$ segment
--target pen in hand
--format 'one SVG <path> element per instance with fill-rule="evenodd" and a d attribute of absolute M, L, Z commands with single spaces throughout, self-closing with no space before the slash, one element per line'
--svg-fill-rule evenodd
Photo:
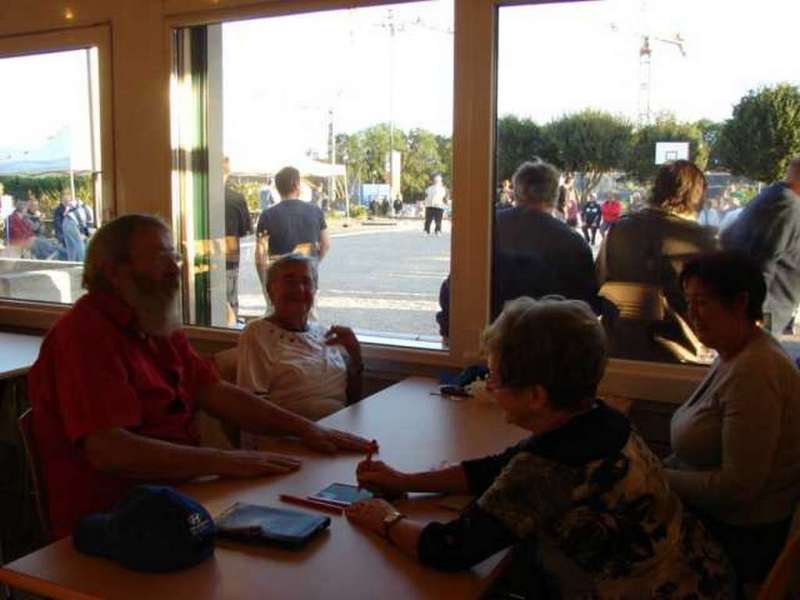
<path fill-rule="evenodd" d="M 378 446 L 377 441 L 373 439 L 371 442 L 370 448 L 367 454 L 367 456 L 363 464 L 372 464 L 372 457 L 375 451 Z M 358 489 L 363 489 L 363 486 L 357 480 L 357 485 Z"/>

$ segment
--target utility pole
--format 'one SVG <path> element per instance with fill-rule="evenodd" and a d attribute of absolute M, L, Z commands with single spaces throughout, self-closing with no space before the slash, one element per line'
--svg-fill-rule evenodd
<path fill-rule="evenodd" d="M 393 9 L 387 9 L 387 13 L 384 21 L 375 25 L 388 31 L 389 35 L 389 146 L 388 157 L 384 158 L 390 187 L 391 202 L 393 200 L 394 188 L 393 158 L 394 146 L 394 120 L 393 115 L 394 91 L 395 38 L 396 34 L 405 31 L 407 27 L 415 27 L 446 34 L 453 35 L 455 31 L 451 28 L 444 29 L 428 24 L 420 17 L 404 23 L 396 22 Z"/>
<path fill-rule="evenodd" d="M 405 30 L 405 24 L 397 23 L 392 9 L 387 9 L 386 21 L 377 25 L 383 28 L 389 32 L 389 70 L 388 74 L 389 80 L 389 140 L 388 157 L 384 162 L 389 165 L 387 170 L 391 196 L 394 190 L 393 171 L 391 167 L 394 148 L 394 127 L 393 110 L 394 88 L 395 41 L 395 37 L 397 33 Z"/>
<path fill-rule="evenodd" d="M 334 130 L 334 110 L 331 106 L 328 111 L 329 122 L 328 123 L 328 142 L 329 150 L 328 154 L 329 158 L 329 162 L 333 171 L 333 169 L 336 163 L 336 150 Z M 331 173 L 328 178 L 328 195 L 329 203 L 332 207 L 335 197 L 335 177 L 332 171 Z M 347 194 L 347 190 L 345 190 L 345 194 Z"/>

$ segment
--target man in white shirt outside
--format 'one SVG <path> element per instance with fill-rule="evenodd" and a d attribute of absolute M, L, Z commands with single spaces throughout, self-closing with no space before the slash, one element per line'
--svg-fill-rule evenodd
<path fill-rule="evenodd" d="M 442 222 L 443 214 L 448 201 L 448 189 L 443 185 L 441 175 L 438 174 L 433 177 L 433 184 L 426 189 L 425 208 L 425 221 L 424 230 L 426 234 L 430 234 L 431 221 L 435 221 L 435 234 L 440 234 Z"/>

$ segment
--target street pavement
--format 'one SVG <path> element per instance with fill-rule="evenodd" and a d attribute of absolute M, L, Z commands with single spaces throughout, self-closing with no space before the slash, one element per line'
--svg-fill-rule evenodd
<path fill-rule="evenodd" d="M 319 266 L 319 288 L 317 296 L 317 316 L 322 323 L 347 325 L 361 332 L 377 332 L 428 339 L 440 337 L 434 314 L 439 310 L 438 297 L 440 285 L 450 271 L 450 221 L 444 221 L 442 235 L 425 235 L 421 220 L 385 220 L 387 224 L 361 225 L 351 229 L 333 228 L 331 250 Z M 265 315 L 266 306 L 254 267 L 254 238 L 243 237 L 239 285 L 240 315 L 246 317 Z"/>

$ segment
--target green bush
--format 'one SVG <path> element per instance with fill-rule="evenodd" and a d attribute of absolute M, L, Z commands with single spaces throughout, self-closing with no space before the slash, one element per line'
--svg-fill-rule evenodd
<path fill-rule="evenodd" d="M 0 176 L 0 182 L 4 189 L 4 193 L 10 195 L 16 199 L 27 198 L 29 192 L 36 196 L 40 201 L 40 210 L 48 215 L 59 204 L 62 191 L 70 187 L 69 175 L 64 175 L 14 176 Z M 94 209 L 94 196 L 92 179 L 90 175 L 75 175 L 75 182 L 76 196 Z"/>
<path fill-rule="evenodd" d="M 367 214 L 367 209 L 363 206 L 360 205 L 350 206 L 350 217 L 358 219 L 362 219 L 366 218 Z"/>

